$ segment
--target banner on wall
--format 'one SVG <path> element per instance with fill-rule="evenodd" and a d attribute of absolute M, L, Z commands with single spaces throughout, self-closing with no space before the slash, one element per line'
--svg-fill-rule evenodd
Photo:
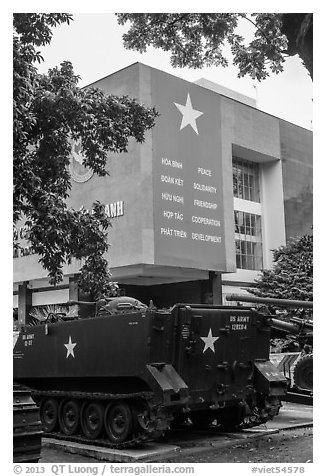
<path fill-rule="evenodd" d="M 223 194 L 220 129 L 220 107 L 219 96 L 203 88 L 158 71 L 152 71 L 152 102 L 161 114 L 153 131 L 154 230 L 155 264 L 188 267 L 207 270 L 224 271 L 226 266 L 225 259 L 225 245 L 223 215 Z"/>

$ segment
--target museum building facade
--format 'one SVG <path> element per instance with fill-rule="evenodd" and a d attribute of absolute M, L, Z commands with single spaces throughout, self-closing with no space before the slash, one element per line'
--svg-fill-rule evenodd
<path fill-rule="evenodd" d="M 113 226 L 109 231 L 110 246 L 107 257 L 112 275 L 124 292 L 148 303 L 151 298 L 157 307 L 168 307 L 177 302 L 223 302 L 227 293 L 246 293 L 246 288 L 252 286 L 260 271 L 272 265 L 272 250 L 284 244 L 290 239 L 311 232 L 312 222 L 312 131 L 303 128 L 258 110 L 254 100 L 221 87 L 204 79 L 192 83 L 139 63 L 135 63 L 88 86 L 99 88 L 109 94 L 130 96 L 147 106 L 155 107 L 159 113 L 154 128 L 146 133 L 146 140 L 142 145 L 131 140 L 127 153 L 109 155 L 108 162 L 109 176 L 99 177 L 83 166 L 79 144 L 73 144 L 70 168 L 72 187 L 68 203 L 72 208 L 89 207 L 97 200 L 103 203 Z M 23 323 L 31 307 L 63 303 L 79 297 L 77 282 L 81 263 L 76 261 L 64 268 L 64 281 L 55 287 L 49 285 L 47 273 L 39 264 L 37 256 L 29 253 L 28 243 L 24 243 L 24 227 L 17 231 L 24 249 L 14 256 L 14 308 L 18 309 L 19 320 Z"/>

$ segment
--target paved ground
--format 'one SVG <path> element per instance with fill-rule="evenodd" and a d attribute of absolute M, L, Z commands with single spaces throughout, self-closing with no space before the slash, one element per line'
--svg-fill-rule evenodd
<path fill-rule="evenodd" d="M 257 438 L 250 438 L 243 441 L 236 440 L 234 444 L 223 447 L 200 448 L 195 448 L 191 451 L 186 451 L 174 458 L 167 458 L 159 462 L 168 463 L 267 463 L 283 463 L 298 464 L 302 463 L 313 462 L 313 431 L 311 427 L 309 428 L 295 428 L 291 430 L 282 431 L 261 437 Z"/>
<path fill-rule="evenodd" d="M 275 419 L 271 421 L 266 424 L 267 428 L 282 429 L 296 425 L 304 425 L 308 423 L 312 423 L 313 417 L 313 406 L 294 404 L 283 401 L 283 406 L 280 411 L 280 414 Z"/>
<path fill-rule="evenodd" d="M 163 441 L 147 445 L 144 450 L 130 450 L 123 453 L 111 450 L 105 455 L 102 449 L 86 447 L 82 448 L 73 443 L 67 445 L 53 441 L 51 447 L 47 446 L 52 443 L 44 437 L 40 463 L 67 463 L 72 462 L 81 463 L 105 461 L 125 462 L 129 461 L 138 462 L 150 461 L 159 463 L 164 462 L 263 462 L 295 462 L 300 463 L 312 461 L 312 418 L 313 410 L 311 406 L 292 404 L 285 402 L 279 416 L 265 425 L 238 433 L 218 433 L 214 430 L 206 431 L 199 431 L 179 430 L 168 435 Z"/>

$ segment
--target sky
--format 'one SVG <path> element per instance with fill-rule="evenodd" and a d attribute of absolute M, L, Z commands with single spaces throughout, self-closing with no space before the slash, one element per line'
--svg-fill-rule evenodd
<path fill-rule="evenodd" d="M 250 77 L 238 78 L 238 69 L 232 65 L 231 54 L 226 50 L 230 62 L 228 68 L 218 67 L 211 67 L 198 70 L 186 68 L 173 68 L 170 64 L 169 54 L 159 49 L 149 48 L 147 52 L 143 54 L 123 48 L 122 34 L 128 30 L 128 24 L 123 26 L 119 25 L 113 13 L 76 13 L 73 22 L 69 25 L 61 25 L 53 30 L 53 37 L 50 45 L 40 49 L 44 59 L 39 68 L 40 72 L 46 73 L 48 69 L 60 65 L 61 61 L 68 60 L 72 62 L 75 73 L 81 77 L 80 86 L 84 86 L 108 75 L 135 62 L 141 62 L 189 81 L 194 81 L 203 77 L 228 88 L 256 99 L 258 108 L 266 112 L 308 129 L 312 129 L 312 82 L 306 70 L 298 57 L 288 58 L 284 65 L 284 71 L 277 75 L 271 73 L 269 78 L 259 83 L 253 81 Z M 252 37 L 252 27 L 249 22 L 244 21 L 238 32 L 248 40 Z"/>

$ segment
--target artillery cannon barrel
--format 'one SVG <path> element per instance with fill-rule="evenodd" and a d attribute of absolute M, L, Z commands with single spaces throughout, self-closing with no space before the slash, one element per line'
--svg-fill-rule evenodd
<path fill-rule="evenodd" d="M 311 301 L 292 300 L 284 299 L 270 298 L 266 298 L 250 296 L 231 294 L 226 296 L 226 301 L 236 301 L 243 302 L 256 303 L 270 305 L 274 305 L 282 307 L 297 308 L 313 308 L 313 302 Z"/>
<path fill-rule="evenodd" d="M 311 321 L 299 320 L 297 323 L 285 321 L 270 317 L 268 320 L 269 325 L 273 328 L 284 332 L 289 334 L 298 335 L 312 336 L 313 325 Z"/>
<path fill-rule="evenodd" d="M 300 324 L 297 324 L 281 320 L 274 318 L 269 318 L 268 320 L 271 327 L 275 329 L 280 330 L 287 333 L 295 334 L 299 334 L 301 328 Z"/>
<path fill-rule="evenodd" d="M 97 303 L 95 302 L 83 301 L 71 300 L 69 301 L 67 301 L 66 304 L 67 306 L 76 305 L 80 305 L 78 304 L 85 305 L 94 305 Z"/>
<path fill-rule="evenodd" d="M 303 321 L 301 318 L 297 317 L 291 317 L 290 320 L 290 322 L 301 325 L 304 321 L 304 326 L 310 329 L 313 329 L 313 321 L 311 320 L 306 320 L 306 319 Z"/>

